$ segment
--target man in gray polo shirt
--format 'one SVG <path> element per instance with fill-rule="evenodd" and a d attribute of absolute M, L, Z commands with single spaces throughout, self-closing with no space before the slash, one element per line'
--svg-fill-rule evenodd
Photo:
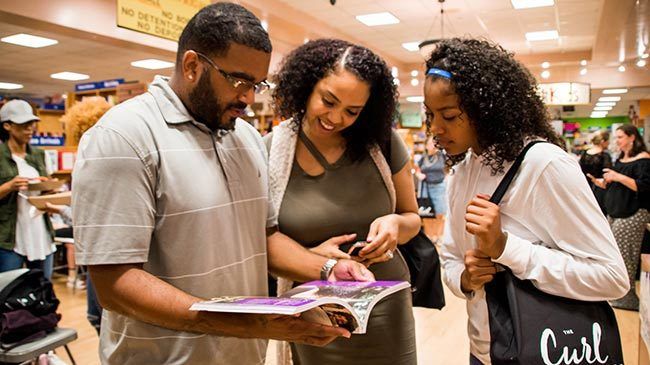
<path fill-rule="evenodd" d="M 256 17 L 240 5 L 217 3 L 206 7 L 191 19 L 180 37 L 175 71 L 171 79 L 156 77 L 148 92 L 111 109 L 81 140 L 74 173 L 73 208 L 78 263 L 88 265 L 100 302 L 105 308 L 100 337 L 100 357 L 103 364 L 263 364 L 267 341 L 254 339 L 278 339 L 323 346 L 339 336 L 351 336 L 347 330 L 312 323 L 289 316 L 209 313 L 188 311 L 191 304 L 202 299 L 224 295 L 267 295 L 267 258 L 271 270 L 301 281 L 325 277 L 339 279 L 372 280 L 372 275 L 360 264 L 346 259 L 336 263 L 311 253 L 276 230 L 277 218 L 269 202 L 266 150 L 257 131 L 238 117 L 254 99 L 254 92 L 265 88 L 271 49 L 270 40 Z"/>

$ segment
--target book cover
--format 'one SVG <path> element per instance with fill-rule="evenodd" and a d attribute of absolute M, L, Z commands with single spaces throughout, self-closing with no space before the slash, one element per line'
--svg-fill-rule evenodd
<path fill-rule="evenodd" d="M 382 299 L 396 292 L 410 287 L 410 283 L 403 281 L 386 281 L 364 282 L 342 281 L 338 282 L 318 281 L 312 281 L 296 287 L 279 297 L 220 297 L 207 301 L 196 303 L 189 309 L 199 311 L 207 311 L 237 313 L 277 314 L 291 315 L 302 313 L 301 317 L 310 321 L 346 328 L 353 333 L 362 334 L 366 332 L 367 323 L 373 308 Z"/>

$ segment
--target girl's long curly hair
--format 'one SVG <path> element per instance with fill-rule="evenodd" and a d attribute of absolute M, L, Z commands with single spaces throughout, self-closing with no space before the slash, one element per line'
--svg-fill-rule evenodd
<path fill-rule="evenodd" d="M 436 68 L 448 71 L 453 75 L 449 81 L 453 92 L 458 95 L 461 110 L 466 114 L 477 134 L 478 141 L 486 165 L 490 167 L 493 175 L 502 172 L 504 162 L 513 161 L 524 147 L 525 139 L 540 137 L 563 148 L 561 140 L 553 131 L 549 122 L 550 118 L 541 97 L 538 93 L 536 80 L 524 66 L 513 58 L 513 54 L 508 52 L 500 46 L 484 40 L 453 38 L 438 43 L 426 62 L 427 69 Z M 448 166 L 452 166 L 465 159 L 465 154 L 448 157 Z M 427 121 L 427 130 L 430 130 L 430 121 Z M 427 78 L 440 78 L 434 75 Z"/>
<path fill-rule="evenodd" d="M 346 41 L 335 39 L 320 39 L 310 41 L 297 48 L 284 58 L 278 71 L 272 79 L 277 86 L 272 95 L 274 107 L 279 116 L 286 119 L 293 118 L 294 127 L 299 128 L 304 118 L 309 98 L 318 82 L 342 67 L 370 85 L 370 96 L 354 124 L 341 132 L 347 143 L 347 152 L 353 160 L 359 159 L 372 144 L 377 144 L 387 156 L 391 128 L 396 112 L 397 92 L 391 74 L 384 60 L 365 47 L 352 44 Z"/>

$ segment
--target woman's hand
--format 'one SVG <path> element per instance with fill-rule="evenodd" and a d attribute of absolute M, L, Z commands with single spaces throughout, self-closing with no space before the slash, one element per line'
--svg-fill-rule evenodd
<path fill-rule="evenodd" d="M 394 252 L 398 245 L 399 227 L 398 215 L 394 214 L 391 214 L 377 218 L 372 222 L 367 239 L 368 244 L 360 251 L 359 256 L 363 261 L 366 266 L 376 263 L 388 261 L 394 257 Z"/>
<path fill-rule="evenodd" d="M 603 170 L 603 178 L 606 183 L 616 182 L 620 182 L 622 177 L 626 176 L 608 168 L 606 168 L 604 169 Z"/>
<path fill-rule="evenodd" d="M 502 254 L 505 247 L 506 237 L 501 228 L 499 206 L 489 201 L 490 197 L 484 194 L 478 194 L 470 203 L 467 208 L 465 217 L 466 223 L 466 231 L 475 236 L 477 241 L 479 250 L 494 259 L 498 258 Z"/>
<path fill-rule="evenodd" d="M 341 259 L 351 259 L 350 255 L 340 250 L 340 245 L 351 242 L 356 238 L 356 234 L 347 234 L 333 237 L 325 241 L 319 245 L 310 249 L 310 251 L 322 256 L 330 258 Z"/>
<path fill-rule="evenodd" d="M 587 173 L 587 177 L 589 178 L 592 183 L 601 189 L 606 189 L 607 185 L 607 184 L 604 179 L 595 177 L 591 174 Z"/>
<path fill-rule="evenodd" d="M 28 178 L 21 177 L 19 176 L 15 176 L 14 178 L 6 182 L 5 185 L 8 189 L 10 191 L 22 191 L 27 190 L 29 182 Z"/>
<path fill-rule="evenodd" d="M 487 283 L 493 280 L 494 276 L 496 273 L 496 265 L 491 260 L 489 256 L 478 250 L 467 250 L 464 260 L 465 268 L 461 275 L 461 290 L 466 293 L 469 293 L 481 289 Z"/>

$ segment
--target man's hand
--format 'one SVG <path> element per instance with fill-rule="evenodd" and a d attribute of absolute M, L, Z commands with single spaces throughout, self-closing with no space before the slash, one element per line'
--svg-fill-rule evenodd
<path fill-rule="evenodd" d="M 313 252 L 325 257 L 337 259 L 351 259 L 350 255 L 340 250 L 340 245 L 353 241 L 356 237 L 356 234 L 347 234 L 333 237 L 325 241 L 319 245 L 310 249 Z"/>
<path fill-rule="evenodd" d="M 270 315 L 238 314 L 233 316 L 240 317 L 243 321 L 243 325 L 240 327 L 242 332 L 235 334 L 237 337 L 250 338 L 265 338 L 317 346 L 325 346 L 337 338 L 340 337 L 350 338 L 351 335 L 349 331 L 343 328 L 335 327 L 307 321 L 298 316 L 278 315 Z"/>
<path fill-rule="evenodd" d="M 343 259 L 338 261 L 336 265 L 333 267 L 328 280 L 333 282 L 338 281 L 375 281 L 374 275 L 366 267 L 366 266 L 356 261 Z"/>
<path fill-rule="evenodd" d="M 505 248 L 506 241 L 506 237 L 501 228 L 499 206 L 489 201 L 489 196 L 482 194 L 478 194 L 470 203 L 467 208 L 465 217 L 466 221 L 466 231 L 476 237 L 478 245 L 478 250 L 486 254 L 493 259 L 499 258 Z"/>
<path fill-rule="evenodd" d="M 481 289 L 486 283 L 492 281 L 496 271 L 496 265 L 491 260 L 489 256 L 478 250 L 468 250 L 465 255 L 464 259 L 465 269 L 461 275 L 461 288 L 463 292 L 467 293 Z"/>

